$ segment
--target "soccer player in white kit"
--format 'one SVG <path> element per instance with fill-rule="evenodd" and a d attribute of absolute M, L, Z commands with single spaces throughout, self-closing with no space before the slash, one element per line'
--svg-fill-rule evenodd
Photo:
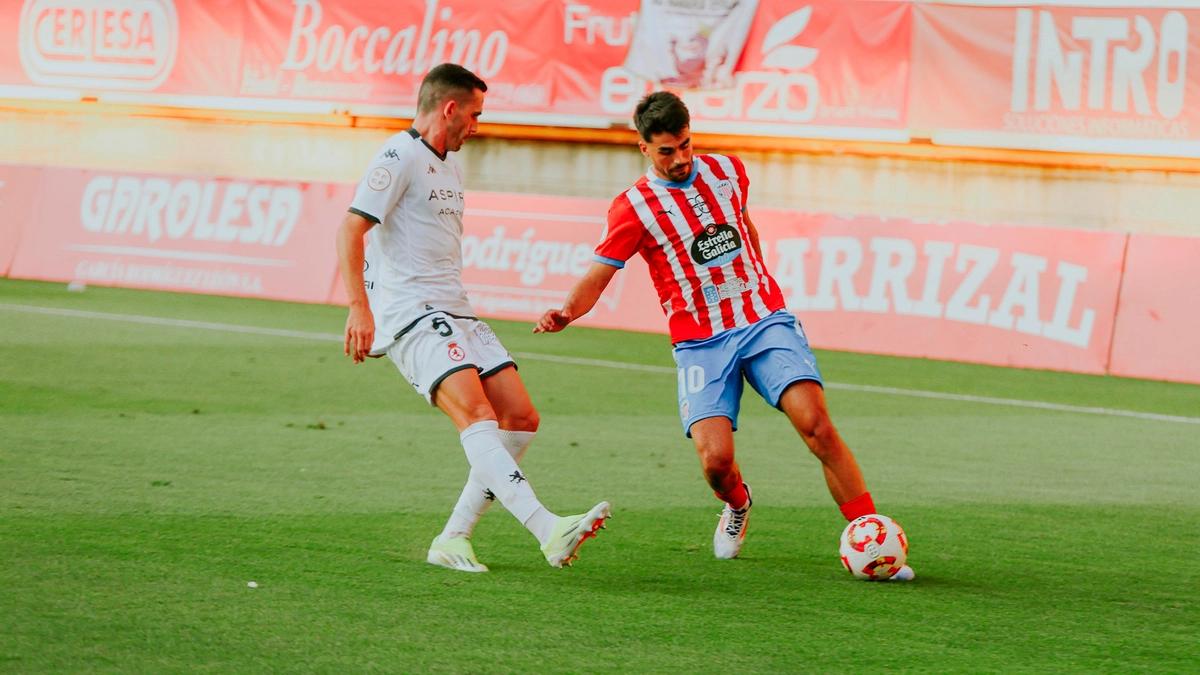
<path fill-rule="evenodd" d="M 546 311 L 533 332 L 557 332 L 592 309 L 616 272 L 636 253 L 645 258 L 668 323 L 679 375 L 679 410 L 684 433 L 693 440 L 707 481 L 724 505 L 713 538 L 714 556 L 720 559 L 737 558 L 744 542 L 752 500 L 734 456 L 734 439 L 744 382 L 748 383 L 770 404 L 784 413 L 822 466 L 828 489 L 847 522 L 876 511 L 853 453 L 839 435 L 827 412 L 820 372 L 799 320 L 787 311 L 781 289 L 767 269 L 746 204 L 750 182 L 743 163 L 735 156 L 693 154 L 688 109 L 676 95 L 665 91 L 648 94 L 637 104 L 634 119 L 640 137 L 639 148 L 651 163 L 650 171 L 612 201 L 602 242 L 596 248 L 593 266 L 570 292 L 562 308 Z M 905 565 L 892 579 L 912 580 L 913 570 Z"/>
<path fill-rule="evenodd" d="M 540 420 L 512 359 L 488 325 L 475 317 L 461 281 L 464 197 L 461 166 L 452 155 L 477 130 L 487 85 L 473 73 L 453 63 L 431 68 L 419 87 L 417 115 L 410 129 L 390 137 L 366 171 L 337 235 L 339 269 L 350 301 L 343 350 L 355 362 L 386 355 L 419 393 L 448 416 L 457 429 L 470 466 L 467 482 L 441 534 L 431 542 L 427 562 L 468 573 L 488 571 L 475 557 L 469 536 L 492 500 L 498 500 L 538 539 L 547 562 L 554 567 L 568 566 L 576 559 L 579 546 L 603 526 L 611 511 L 608 502 L 600 502 L 583 514 L 559 517 L 541 505 L 518 463 L 536 432 Z"/>

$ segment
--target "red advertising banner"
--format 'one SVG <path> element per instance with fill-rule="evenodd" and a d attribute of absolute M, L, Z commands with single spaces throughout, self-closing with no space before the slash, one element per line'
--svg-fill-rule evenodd
<path fill-rule="evenodd" d="M 1024 6 L 1018 7 L 973 7 L 926 4 L 916 5 L 911 102 L 912 128 L 930 131 L 934 143 L 1070 151 L 1195 157 L 1200 155 L 1200 9 L 1155 8 L 1152 3 L 1131 3 L 1124 8 Z"/>
<path fill-rule="evenodd" d="M 912 8 L 908 2 L 846 2 L 842 0 L 815 0 L 802 4 L 786 0 L 761 0 L 736 69 L 733 89 L 683 92 L 693 117 L 693 128 L 700 131 L 765 136 L 821 137 L 904 142 L 908 140 L 907 96 L 909 72 Z M 599 98 L 606 112 L 627 120 L 638 98 L 657 86 L 618 66 L 603 69 Z"/>
<path fill-rule="evenodd" d="M 856 218 L 759 210 L 756 215 L 772 271 L 784 291 L 788 306 L 801 318 L 815 346 L 843 350 L 977 362 L 997 365 L 1097 373 L 1105 373 L 1126 234 L 963 223 L 927 224 L 900 219 Z"/>
<path fill-rule="evenodd" d="M 1116 323 L 1110 369 L 1112 374 L 1132 377 L 1200 383 L 1200 266 L 1200 238 L 1171 237 L 1134 234 L 1130 239 Z"/>
<path fill-rule="evenodd" d="M 332 234 L 353 194 L 351 186 L 118 173 L 47 168 L 42 172 L 40 208 L 25 224 L 9 274 L 13 277 L 299 301 L 320 302 L 326 298 L 337 259 Z"/>
<path fill-rule="evenodd" d="M 765 255 L 791 310 L 801 317 L 815 347 L 1034 368 L 1200 382 L 1200 362 L 1193 357 L 1200 333 L 1194 298 L 1200 297 L 1200 276 L 1193 263 L 1200 258 L 1200 240 L 1089 231 L 808 214 L 764 209 L 754 211 Z M 10 258 L 12 277 L 313 302 L 345 303 L 337 278 L 334 232 L 352 198 L 353 186 L 0 166 L 0 265 Z M 469 195 L 463 244 L 464 281 L 476 310 L 483 316 L 530 321 L 560 303 L 589 266 L 603 227 L 608 200 L 477 192 Z M 636 257 L 615 279 L 583 325 L 665 333 L 666 323 L 643 262 Z"/>
<path fill-rule="evenodd" d="M 246 0 L 248 27 L 243 39 L 242 78 L 238 94 L 243 96 L 330 101 L 359 110 L 364 106 L 408 112 L 415 110 L 418 84 L 428 69 L 442 62 L 455 62 L 467 67 L 489 83 L 488 110 L 546 112 L 552 109 L 556 56 L 544 50 L 560 38 L 562 5 L 541 0 L 516 0 L 495 4 L 461 0 L 401 0 L 384 4 L 367 0 L 298 0 L 284 3 L 271 0 Z"/>
<path fill-rule="evenodd" d="M 614 121 L 627 122 L 639 97 L 659 86 L 623 68 L 638 10 L 637 0 L 611 0 L 589 4 L 527 0 L 488 6 L 468 0 L 410 0 L 385 6 L 365 0 L 300 0 L 290 3 L 250 0 L 239 95 L 332 101 L 350 109 L 408 113 L 415 109 L 418 81 L 431 66 L 446 60 L 462 63 L 488 82 L 487 120 L 607 127 Z M 758 135 L 823 136 L 904 141 L 911 7 L 905 2 L 846 3 L 839 0 L 816 0 L 800 10 L 787 0 L 764 0 L 759 6 L 731 89 L 688 93 L 696 130 Z"/>
<path fill-rule="evenodd" d="M 189 3 L 172 0 L 15 0 L 0 7 L 0 97 L 77 99 L 84 94 L 107 101 L 296 112 L 332 112 L 409 116 L 415 109 L 417 84 L 430 67 L 445 61 L 459 62 L 490 83 L 486 119 L 501 122 L 596 127 L 627 123 L 637 99 L 658 85 L 624 69 L 638 11 L 638 0 L 565 3 L 558 0 L 516 0 L 504 3 L 481 3 L 476 0 L 405 0 L 384 4 L 367 0 L 197 0 Z M 789 0 L 760 0 L 731 88 L 688 94 L 697 130 L 752 135 L 802 136 L 907 141 L 906 103 L 912 8 L 904 1 L 853 2 L 814 0 L 800 8 Z"/>
<path fill-rule="evenodd" d="M 754 211 L 768 263 L 784 291 L 788 306 L 803 320 L 814 347 L 1093 373 L 1105 373 L 1125 244 L 1124 234 L 1042 228 L 920 223 L 900 219 L 848 218 L 762 209 Z M 548 308 L 558 306 L 591 263 L 592 251 L 602 232 L 608 201 L 474 192 L 468 198 L 464 238 L 464 280 L 476 311 L 485 316 L 532 321 Z M 664 333 L 667 326 L 644 263 L 636 256 L 614 281 L 583 325 Z M 345 303 L 340 286 L 330 302 Z"/>
<path fill-rule="evenodd" d="M 48 99 L 94 96 L 104 101 L 294 112 L 331 112 L 407 116 L 414 112 L 417 83 L 432 64 L 455 60 L 475 70 L 490 83 L 487 119 L 499 122 L 595 127 L 625 124 L 639 96 L 659 85 L 625 69 L 640 5 L 639 0 L 522 0 L 491 4 L 470 0 L 401 0 L 385 5 L 369 0 L 88 0 L 16 0 L 0 4 L 0 97 Z M 907 142 L 910 128 L 940 144 L 1191 157 L 1200 155 L 1200 9 L 1177 3 L 1088 6 L 912 3 L 907 1 L 760 0 L 730 88 L 685 92 L 699 132 Z M 696 45 L 678 45 L 675 61 L 685 62 Z"/>
<path fill-rule="evenodd" d="M 0 5 L 0 95 L 13 97 L 48 98 L 103 94 L 106 100 L 134 99 L 152 102 L 163 95 L 182 94 L 186 100 L 230 96 L 236 92 L 244 0 L 206 0 L 202 2 L 175 2 L 171 0 L 24 0 Z M 141 92 L 141 98 L 120 95 L 124 92 Z"/>
<path fill-rule="evenodd" d="M 0 165 L 0 276 L 6 276 L 23 232 L 35 218 L 40 190 L 42 169 L 31 167 Z"/>

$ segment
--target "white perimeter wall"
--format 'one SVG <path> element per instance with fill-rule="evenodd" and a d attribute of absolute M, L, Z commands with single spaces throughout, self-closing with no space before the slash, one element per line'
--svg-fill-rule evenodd
<path fill-rule="evenodd" d="M 921 220 L 960 220 L 978 223 L 1027 224 L 1111 231 L 1200 236 L 1200 173 L 1063 169 L 1023 164 L 928 160 L 847 155 L 746 152 L 742 155 L 751 171 L 753 205 L 818 212 L 906 217 Z M 0 163 L 353 183 L 391 130 L 254 122 L 216 122 L 129 115 L 7 110 L 0 109 Z M 647 165 L 634 146 L 476 138 L 467 143 L 461 155 L 468 172 L 468 189 L 609 198 L 626 187 Z"/>

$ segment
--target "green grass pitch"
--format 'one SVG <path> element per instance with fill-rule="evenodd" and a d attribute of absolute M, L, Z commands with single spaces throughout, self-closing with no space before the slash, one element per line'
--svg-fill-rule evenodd
<path fill-rule="evenodd" d="M 335 338 L 345 321 L 342 308 L 104 289 L 71 294 L 61 285 L 5 280 L 0 292 L 0 672 L 852 672 L 929 671 L 1193 672 L 1200 657 L 1200 387 L 830 352 L 820 353 L 833 418 L 858 455 L 878 507 L 906 526 L 918 580 L 910 585 L 856 582 L 839 567 L 836 539 L 844 524 L 824 487 L 818 466 L 780 415 L 748 393 L 737 438 L 739 459 L 757 499 L 746 544 L 738 561 L 713 560 L 710 540 L 720 507 L 703 482 L 692 447 L 679 431 L 668 344 L 663 336 L 574 329 L 556 336 L 533 336 L 527 324 L 492 322 L 519 364 L 544 421 L 523 465 L 543 502 L 560 513 L 579 512 L 602 498 L 613 502 L 614 518 L 571 570 L 550 569 L 533 539 L 499 506 L 486 516 L 475 534 L 476 551 L 493 572 L 472 576 L 429 566 L 423 560 L 466 476 L 466 462 L 451 425 L 416 396 L 386 360 L 351 366 Z M 862 385 L 1160 414 L 1162 419 L 868 391 Z M 652 366 L 644 371 L 568 363 L 551 357 L 586 358 Z M 133 319 L 132 315 L 207 323 L 203 326 Z M 229 325 L 298 333 L 231 332 Z"/>

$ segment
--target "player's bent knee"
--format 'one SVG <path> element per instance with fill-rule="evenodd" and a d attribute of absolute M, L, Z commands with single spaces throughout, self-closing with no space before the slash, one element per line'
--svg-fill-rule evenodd
<path fill-rule="evenodd" d="M 800 431 L 805 441 L 812 453 L 820 459 L 824 460 L 841 451 L 842 445 L 836 428 L 827 415 L 815 420 L 808 432 Z"/>
<path fill-rule="evenodd" d="M 481 403 L 472 403 L 464 405 L 453 411 L 448 411 L 451 415 L 451 417 L 462 421 L 469 424 L 487 420 L 497 420 L 497 416 L 491 405 L 485 401 Z"/>
<path fill-rule="evenodd" d="M 540 416 L 536 409 L 530 408 L 530 409 L 517 412 L 507 412 L 499 417 L 500 428 L 510 431 L 536 432 L 540 424 Z"/>
<path fill-rule="evenodd" d="M 801 412 L 790 414 L 789 418 L 796 431 L 808 441 L 816 437 L 823 432 L 823 427 L 831 424 L 828 416 L 815 409 L 808 409 Z"/>
<path fill-rule="evenodd" d="M 720 452 L 705 453 L 701 452 L 702 469 L 709 483 L 715 487 L 722 485 L 728 476 L 732 474 L 735 464 L 731 454 Z"/>

